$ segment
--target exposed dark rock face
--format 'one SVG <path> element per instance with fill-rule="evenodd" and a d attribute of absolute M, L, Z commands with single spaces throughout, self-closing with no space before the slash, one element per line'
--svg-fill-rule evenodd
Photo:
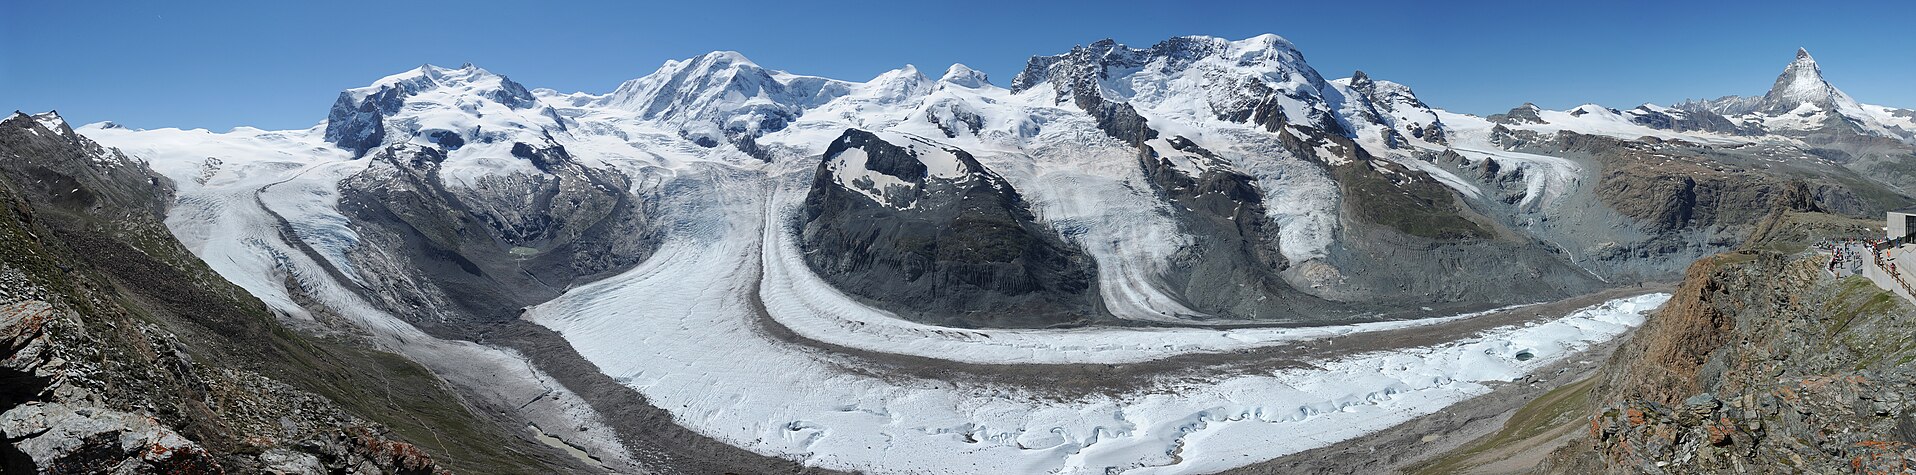
<path fill-rule="evenodd" d="M 1760 164 L 1753 166 L 1734 159 L 1725 160 L 1656 142 L 1635 142 L 1588 135 L 1561 132 L 1550 145 L 1556 154 L 1586 154 L 1598 160 L 1603 167 L 1595 192 L 1607 205 L 1657 232 L 1691 229 L 1727 228 L 1739 237 L 1770 211 L 1772 203 L 1791 185 L 1792 178 Z M 1894 198 L 1880 203 L 1861 195 L 1869 190 L 1854 190 L 1862 180 L 1847 180 L 1839 168 L 1833 176 L 1811 176 L 1799 178 L 1821 208 L 1852 215 L 1874 214 L 1876 208 L 1894 205 Z"/>
<path fill-rule="evenodd" d="M 1088 258 L 1050 229 L 1036 222 L 1017 191 L 962 150 L 943 149 L 958 160 L 958 176 L 931 175 L 921 158 L 941 145 L 909 139 L 903 144 L 889 142 L 873 133 L 852 129 L 833 142 L 824 155 L 805 206 L 801 243 L 807 264 L 833 285 L 918 321 L 958 327 L 1040 327 L 1081 324 L 1097 319 L 1093 268 Z M 865 179 L 843 180 L 867 170 L 904 183 L 887 185 Z M 850 154 L 862 154 L 863 170 L 842 171 Z"/>
<path fill-rule="evenodd" d="M 961 103 L 946 102 L 933 105 L 926 110 L 926 119 L 937 127 L 948 138 L 956 138 L 962 133 L 976 134 L 984 127 L 984 118 Z"/>
<path fill-rule="evenodd" d="M 1524 124 L 1542 124 L 1547 123 L 1539 116 L 1540 108 L 1532 103 L 1526 103 L 1505 113 L 1491 115 L 1486 119 L 1494 123 L 1515 125 Z"/>
<path fill-rule="evenodd" d="M 1019 75 L 1019 79 L 1026 79 L 1026 74 L 1039 75 L 1032 68 L 1038 68 L 1042 58 L 1052 59 L 1064 57 L 1073 58 L 1060 64 L 1053 63 L 1047 66 L 1049 72 L 1041 73 L 1055 76 L 1053 86 L 1058 95 L 1057 101 L 1062 102 L 1067 98 L 1081 110 L 1092 116 L 1100 130 L 1125 143 L 1138 144 L 1157 137 L 1157 133 L 1146 125 L 1146 120 L 1128 103 L 1106 100 L 1103 96 L 1098 82 L 1104 75 L 1094 59 L 1086 56 L 1089 50 L 1074 49 L 1072 53 L 1059 57 L 1034 57 L 1026 72 Z M 1106 40 L 1092 45 L 1096 47 L 1114 47 Z M 1014 80 L 1014 89 L 1020 84 Z"/>
<path fill-rule="evenodd" d="M 1382 225 L 1411 236 L 1442 240 L 1484 239 L 1492 237 L 1490 226 L 1471 218 L 1472 213 L 1452 191 L 1424 172 L 1374 158 L 1369 152 L 1348 139 L 1340 136 L 1301 137 L 1285 133 L 1286 143 L 1299 156 L 1315 157 L 1314 150 L 1320 148 L 1336 153 L 1339 163 L 1325 163 L 1338 183 L 1347 208 L 1365 222 Z"/>
<path fill-rule="evenodd" d="M 646 259 L 656 244 L 657 230 L 649 229 L 642 204 L 628 191 L 631 182 L 620 173 L 578 165 L 561 146 L 517 144 L 511 150 L 515 156 L 532 162 L 543 174 L 486 175 L 474 183 L 450 183 L 438 172 L 445 155 L 434 149 L 405 145 L 390 146 L 369 155 L 377 164 L 343 182 L 341 207 L 370 246 L 355 252 L 361 278 L 375 290 L 368 295 L 426 325 L 475 318 L 486 320 L 513 318 L 521 307 L 551 299 L 568 285 L 625 269 Z"/>
<path fill-rule="evenodd" d="M 273 470 L 314 473 L 433 473 L 447 468 L 471 471 L 571 471 L 585 468 L 507 433 L 467 408 L 443 383 L 421 367 L 395 355 L 372 350 L 352 340 L 314 338 L 284 327 L 264 304 L 222 278 L 175 241 L 158 219 L 170 199 L 170 185 L 139 163 L 121 159 L 117 153 L 16 116 L 0 123 L 0 250 L 0 321 L 0 434 L 0 465 L 6 472 L 257 473 Z M 461 453 L 459 460 L 435 461 L 426 451 Z"/>
<path fill-rule="evenodd" d="M 768 163 L 772 162 L 773 157 L 770 152 L 762 146 L 758 144 L 756 136 L 743 131 L 728 131 L 726 134 L 729 142 L 734 145 L 737 149 L 749 156 L 764 162 Z"/>
<path fill-rule="evenodd" d="M 396 88 L 383 88 L 375 93 L 362 97 L 357 97 L 350 91 L 342 92 L 330 110 L 324 139 L 345 149 L 352 150 L 355 155 L 363 155 L 366 151 L 382 144 L 385 138 L 384 117 L 398 112 L 404 104 L 404 91 Z"/>
<path fill-rule="evenodd" d="M 1346 111 L 1346 121 L 1368 121 L 1396 125 L 1385 129 L 1385 139 L 1387 146 L 1395 148 L 1406 145 L 1402 134 L 1407 133 L 1412 137 L 1432 143 L 1447 143 L 1444 125 L 1433 117 L 1427 122 L 1416 122 L 1404 124 L 1395 124 L 1382 118 L 1388 112 L 1412 111 L 1429 113 L 1430 107 L 1419 99 L 1405 86 L 1394 84 L 1383 86 L 1360 70 L 1354 72 L 1349 81 L 1350 90 L 1363 98 L 1363 103 L 1369 106 L 1368 110 Z M 1404 129 L 1400 133 L 1398 127 Z"/>
<path fill-rule="evenodd" d="M 1652 128 L 1682 132 L 1703 131 L 1739 135 L 1760 135 L 1764 132 L 1760 127 L 1753 125 L 1739 125 L 1717 113 L 1701 109 L 1693 110 L 1673 109 L 1665 110 L 1653 109 L 1648 106 L 1640 106 L 1626 112 L 1632 122 Z"/>
<path fill-rule="evenodd" d="M 1278 250 L 1281 246 L 1264 208 L 1264 197 L 1254 178 L 1229 168 L 1228 162 L 1180 135 L 1165 140 L 1172 149 L 1160 153 L 1149 145 L 1141 148 L 1139 161 L 1154 189 L 1177 210 L 1181 229 L 1198 240 L 1194 246 L 1175 259 L 1165 281 L 1194 310 L 1225 318 L 1255 319 L 1260 316 L 1290 318 L 1300 315 L 1327 313 L 1338 305 L 1293 289 L 1279 274 L 1290 266 Z M 1197 171 L 1180 168 L 1167 154 L 1182 154 L 1202 165 Z"/>
<path fill-rule="evenodd" d="M 105 148 L 75 133 L 56 115 L 49 119 L 58 126 L 50 129 L 31 116 L 17 113 L 0 122 L 0 149 L 6 153 L 0 156 L 0 169 L 34 200 L 42 200 L 71 212 L 92 214 L 129 213 L 140 218 L 160 219 L 173 192 L 172 184 L 137 161 L 127 157 L 118 150 Z"/>

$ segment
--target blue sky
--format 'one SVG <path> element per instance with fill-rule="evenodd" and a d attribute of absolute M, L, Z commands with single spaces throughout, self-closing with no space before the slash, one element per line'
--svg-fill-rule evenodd
<path fill-rule="evenodd" d="M 650 2 L 459 2 L 359 1 L 145 2 L 0 0 L 0 34 L 10 43 L 0 51 L 0 109 L 59 110 L 77 124 L 110 119 L 133 127 L 303 128 L 320 122 L 339 91 L 426 63 L 453 66 L 472 62 L 531 87 L 600 93 L 656 69 L 663 61 L 720 49 L 740 51 L 764 67 L 859 81 L 909 62 L 934 75 L 953 62 L 969 64 L 1005 86 L 1029 56 L 1058 53 L 1108 36 L 1137 47 L 1178 35 L 1203 34 L 1237 39 L 1268 32 L 1290 38 L 1325 77 L 1345 77 L 1354 69 L 1409 85 L 1434 106 L 1478 114 L 1499 112 L 1526 101 L 1556 109 L 1592 102 L 1614 107 L 1731 94 L 1761 94 L 1801 45 L 1815 54 L 1830 81 L 1863 102 L 1916 108 L 1916 3 L 1615 1 L 1551 5 L 1547 2 L 1313 1 L 1060 2 L 975 0 L 922 2 L 750 1 Z"/>

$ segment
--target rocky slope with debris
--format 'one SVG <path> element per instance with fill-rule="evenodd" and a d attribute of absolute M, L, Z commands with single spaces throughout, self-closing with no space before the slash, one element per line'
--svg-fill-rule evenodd
<path fill-rule="evenodd" d="M 1872 223 L 1811 212 L 1776 213 L 1745 249 L 1696 261 L 1672 300 L 1623 347 L 1595 379 L 1585 433 L 1554 453 L 1540 470 L 1559 473 L 1906 473 L 1916 461 L 1916 395 L 1909 391 L 1916 379 L 1908 363 L 1916 358 L 1916 307 L 1859 276 L 1837 280 L 1823 270 L 1828 258 L 1804 250 L 1814 241 L 1873 235 Z"/>

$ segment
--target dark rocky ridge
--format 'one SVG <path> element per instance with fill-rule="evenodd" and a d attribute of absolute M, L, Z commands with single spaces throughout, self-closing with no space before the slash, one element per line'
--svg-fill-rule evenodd
<path fill-rule="evenodd" d="M 1280 276 L 1290 265 L 1278 250 L 1281 244 L 1265 211 L 1263 193 L 1254 178 L 1234 170 L 1222 158 L 1179 135 L 1165 140 L 1176 152 L 1198 157 L 1205 166 L 1195 174 L 1179 167 L 1150 146 L 1140 146 L 1138 162 L 1158 195 L 1172 204 L 1182 230 L 1197 239 L 1196 244 L 1174 258 L 1163 280 L 1191 309 L 1219 317 L 1235 319 L 1296 318 L 1300 315 L 1336 315 L 1346 313 L 1342 306 L 1296 290 Z"/>
<path fill-rule="evenodd" d="M 1676 114 L 1653 109 L 1647 106 L 1640 106 L 1629 111 L 1630 120 L 1634 123 L 1657 129 L 1685 132 L 1692 131 L 1702 131 L 1723 133 L 1737 135 L 1761 135 L 1764 131 L 1753 125 L 1739 125 L 1719 114 L 1705 109 L 1678 109 Z"/>
<path fill-rule="evenodd" d="M 853 129 L 847 131 L 827 149 L 805 203 L 800 242 L 808 265 L 834 286 L 893 310 L 909 320 L 959 327 L 1042 327 L 1088 323 L 1097 319 L 1097 296 L 1091 260 L 1049 228 L 1037 223 L 1017 191 L 962 150 L 947 149 L 957 156 L 965 174 L 957 178 L 929 177 L 918 153 L 907 147 L 936 147 L 929 143 L 895 145 L 869 132 Z M 866 154 L 865 168 L 908 182 L 906 189 L 891 186 L 881 203 L 839 182 L 832 168 L 843 152 L 856 149 Z"/>
<path fill-rule="evenodd" d="M 1411 107 L 1416 109 L 1429 110 L 1429 106 L 1407 90 L 1379 90 L 1377 83 L 1362 70 L 1354 71 L 1348 86 L 1354 91 L 1363 96 L 1373 108 L 1383 104 L 1389 107 Z M 1443 123 L 1434 120 L 1431 124 L 1406 124 L 1406 130 L 1412 137 L 1434 143 L 1448 143 Z M 1395 127 L 1386 129 L 1386 145 L 1395 148 L 1405 146 L 1405 140 Z M 1370 110 L 1367 115 L 1373 119 L 1383 114 L 1377 110 Z"/>
<path fill-rule="evenodd" d="M 1494 123 L 1514 125 L 1523 124 L 1542 124 L 1547 123 L 1539 116 L 1540 108 L 1532 103 L 1526 103 L 1501 114 L 1490 115 L 1486 119 Z"/>

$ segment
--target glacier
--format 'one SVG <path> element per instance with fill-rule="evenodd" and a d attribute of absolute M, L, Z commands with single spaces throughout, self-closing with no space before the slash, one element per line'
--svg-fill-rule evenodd
<path fill-rule="evenodd" d="M 1297 365 L 1210 373 L 1206 366 L 1160 374 L 1137 386 L 1104 392 L 1062 393 L 1010 380 L 919 377 L 873 361 L 968 368 L 1014 365 L 1124 365 L 1288 347 L 1327 346 L 1410 329 L 1457 324 L 1514 307 L 1311 326 L 1206 319 L 1160 281 L 1194 240 L 1131 157 L 1147 144 L 1186 172 L 1221 166 L 1255 179 L 1283 246 L 1274 250 L 1299 268 L 1325 260 L 1340 247 L 1339 187 L 1323 166 L 1343 159 L 1330 150 L 1298 157 L 1271 128 L 1214 111 L 1264 100 L 1295 123 L 1340 130 L 1378 158 L 1424 172 L 1465 199 L 1488 200 L 1492 192 L 1428 159 L 1452 151 L 1470 164 L 1492 159 L 1523 172 L 1521 211 L 1546 212 L 1588 184 L 1595 171 L 1573 159 L 1503 149 L 1497 134 L 1573 132 L 1630 139 L 1646 137 L 1726 146 L 1802 142 L 1794 138 L 1652 128 L 1622 112 L 1590 104 L 1565 111 L 1536 110 L 1540 123 L 1503 123 L 1428 107 L 1402 85 L 1361 76 L 1325 80 L 1283 38 L 1269 35 L 1235 41 L 1202 37 L 1176 38 L 1163 47 L 1206 52 L 1189 58 L 1103 44 L 1099 98 L 1127 103 L 1163 137 L 1131 144 L 1112 137 L 1044 77 L 1020 75 L 1009 89 L 960 64 L 933 80 L 909 65 L 860 83 L 766 69 L 731 51 L 672 61 L 603 95 L 528 89 L 481 68 L 426 66 L 343 92 L 332 120 L 302 131 L 133 129 L 93 124 L 79 132 L 142 159 L 180 186 L 166 225 L 216 271 L 308 328 L 326 328 L 301 300 L 314 300 L 377 337 L 376 341 L 503 402 L 542 401 L 523 410 L 542 427 L 584 427 L 563 439 L 618 467 L 636 467 L 601 414 L 510 349 L 435 337 L 361 297 L 363 259 L 382 259 L 339 210 L 340 182 L 370 166 L 343 142 L 354 137 L 449 150 L 442 171 L 448 186 L 469 187 L 491 177 L 547 173 L 508 150 L 518 143 L 561 146 L 584 166 L 617 170 L 633 180 L 627 192 L 653 205 L 664 236 L 656 253 L 629 270 L 566 289 L 557 298 L 525 309 L 521 318 L 558 332 L 585 359 L 697 433 L 761 454 L 824 468 L 870 472 L 1175 473 L 1217 471 L 1328 445 L 1438 411 L 1627 332 L 1670 296 L 1656 293 L 1620 298 L 1563 315 L 1459 335 L 1450 342 L 1380 351 L 1321 352 Z M 1099 269 L 1096 283 L 1104 310 L 1134 326 L 1051 329 L 960 329 L 912 323 L 831 286 L 804 264 L 795 233 L 798 211 L 826 145 L 851 127 L 917 146 L 939 177 L 963 172 L 944 147 L 962 149 L 1025 194 L 1035 216 L 1084 249 Z M 1910 120 L 1882 107 L 1842 104 L 1840 112 L 1874 120 L 1868 130 L 1893 133 Z M 857 156 L 843 156 L 840 181 L 900 186 L 863 172 Z M 1168 136 L 1185 137 L 1218 157 L 1177 154 Z M 1791 84 L 1791 94 L 1847 95 Z M 1254 98 L 1232 92 L 1258 88 L 1272 95 Z M 468 138 L 453 146 L 440 131 Z"/>

